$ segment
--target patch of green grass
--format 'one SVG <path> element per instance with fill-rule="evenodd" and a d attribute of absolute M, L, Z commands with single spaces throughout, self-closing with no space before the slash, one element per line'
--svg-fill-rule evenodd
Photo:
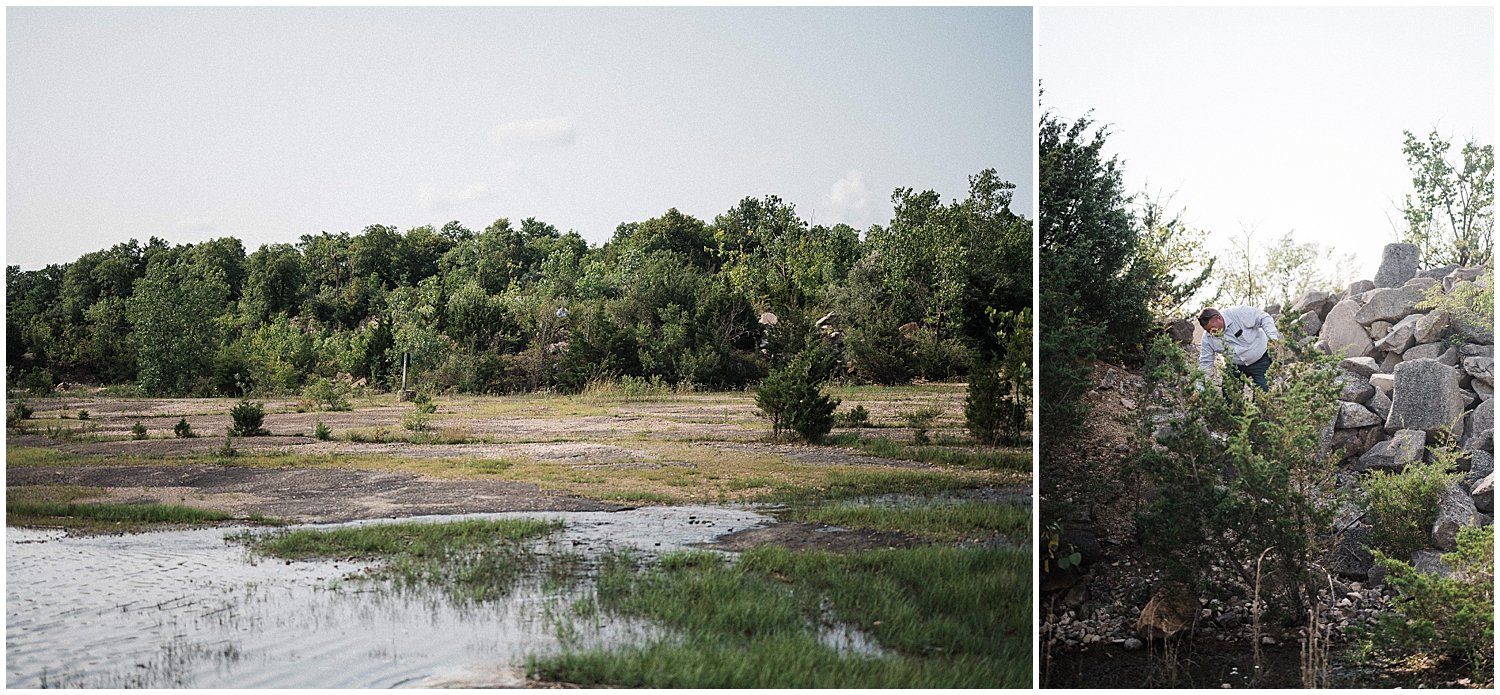
<path fill-rule="evenodd" d="M 665 494 L 647 491 L 619 491 L 615 492 L 609 492 L 593 495 L 596 499 L 629 503 L 664 504 L 678 501 L 675 497 Z"/>
<path fill-rule="evenodd" d="M 582 684 L 631 687 L 768 688 L 819 687 L 864 688 L 1029 687 L 1031 654 L 1030 559 L 1026 552 L 991 549 L 924 548 L 847 554 L 796 552 L 769 546 L 749 551 L 733 566 L 717 555 L 702 552 L 674 553 L 643 569 L 628 555 L 607 556 L 599 578 L 598 598 L 605 611 L 659 621 L 679 633 L 658 643 L 611 651 L 572 652 L 529 660 L 530 670 L 541 678 Z M 893 654 L 885 658 L 840 653 L 819 640 L 816 626 L 830 618 L 858 628 Z"/>
<path fill-rule="evenodd" d="M 1003 537 L 1020 542 L 1030 537 L 1031 510 L 1027 506 L 970 501 L 961 503 L 891 507 L 887 506 L 846 504 L 825 505 L 788 511 L 792 519 L 855 528 L 903 532 L 935 541 L 950 542 Z"/>
<path fill-rule="evenodd" d="M 370 572 L 371 579 L 389 580 L 400 588 L 437 587 L 458 603 L 477 603 L 508 595 L 520 578 L 538 566 L 535 554 L 523 543 L 561 530 L 561 520 L 523 519 L 469 520 L 445 523 L 397 523 L 326 529 L 304 529 L 269 535 L 243 535 L 238 537 L 260 554 L 286 559 L 349 558 L 385 561 L 382 566 Z"/>
<path fill-rule="evenodd" d="M 824 443 L 828 445 L 850 447 L 872 456 L 962 467 L 991 470 L 1032 471 L 1032 457 L 1030 449 L 1008 448 L 959 448 L 941 445 L 914 446 L 883 438 L 865 439 L 857 433 L 846 433 L 825 438 Z"/>
<path fill-rule="evenodd" d="M 893 494 L 929 494 L 994 485 L 995 481 L 975 474 L 964 475 L 938 471 L 919 471 L 870 467 L 828 471 L 821 484 L 803 485 L 779 483 L 770 491 L 756 496 L 754 500 L 764 502 L 794 502 L 816 500 L 834 500 Z"/>
<path fill-rule="evenodd" d="M 48 525 L 87 529 L 101 529 L 115 527 L 130 530 L 151 525 L 199 524 L 235 520 L 233 516 L 222 512 L 175 505 L 145 504 L 100 504 L 14 500 L 7 498 L 7 525 L 16 526 Z"/>

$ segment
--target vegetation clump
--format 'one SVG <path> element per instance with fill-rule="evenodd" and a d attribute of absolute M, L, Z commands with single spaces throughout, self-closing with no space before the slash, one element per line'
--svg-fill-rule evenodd
<path fill-rule="evenodd" d="M 179 420 L 174 427 L 174 435 L 178 438 L 196 438 L 197 434 L 193 432 L 190 425 L 184 417 Z"/>
<path fill-rule="evenodd" d="M 330 428 L 325 425 L 320 419 L 315 424 L 314 437 L 321 441 L 327 441 L 331 439 L 332 432 Z"/>
<path fill-rule="evenodd" d="M 230 413 L 233 424 L 230 429 L 230 435 L 239 437 L 260 436 L 270 434 L 262 426 L 265 414 L 263 404 L 243 399 L 230 409 Z"/>
<path fill-rule="evenodd" d="M 832 430 L 833 413 L 840 401 L 821 393 L 830 366 L 826 353 L 805 351 L 779 369 L 772 371 L 756 390 L 756 405 L 772 425 L 774 439 L 780 440 L 786 431 L 793 431 L 806 442 L 817 443 Z"/>
<path fill-rule="evenodd" d="M 344 411 L 350 411 L 352 407 L 347 399 L 350 391 L 348 386 L 331 379 L 323 379 L 319 378 L 310 382 L 303 390 L 303 398 L 309 409 L 337 412 Z"/>
<path fill-rule="evenodd" d="M 1374 472 L 1364 479 L 1366 517 L 1373 530 L 1371 548 L 1391 557 L 1409 558 L 1412 553 L 1428 545 L 1432 526 L 1437 516 L 1440 494 L 1461 477 L 1453 467 L 1459 452 L 1445 447 L 1433 447 L 1434 460 L 1412 462 L 1399 472 Z"/>
<path fill-rule="evenodd" d="M 130 430 L 133 440 L 144 440 L 148 438 L 148 433 L 146 428 L 140 421 L 136 421 L 133 425 Z"/>
<path fill-rule="evenodd" d="M 1398 592 L 1393 604 L 1395 614 L 1383 614 L 1373 634 L 1375 649 L 1385 655 L 1423 654 L 1456 659 L 1468 667 L 1477 685 L 1485 687 L 1494 683 L 1494 526 L 1486 525 L 1481 527 L 1467 527 L 1457 532 L 1457 551 L 1440 556 L 1447 571 L 1433 573 L 1419 570 L 1407 563 L 1375 550 L 1377 561 L 1387 572 L 1387 583 Z"/>
<path fill-rule="evenodd" d="M 930 443 L 928 432 L 932 424 L 943 413 L 942 409 L 932 406 L 925 406 L 911 411 L 902 413 L 902 417 L 913 431 L 913 443 L 917 445 L 925 445 Z"/>

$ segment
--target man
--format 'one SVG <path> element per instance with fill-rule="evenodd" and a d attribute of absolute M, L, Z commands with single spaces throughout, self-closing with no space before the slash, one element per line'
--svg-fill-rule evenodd
<path fill-rule="evenodd" d="M 1206 332 L 1200 345 L 1199 366 L 1207 374 L 1212 375 L 1215 370 L 1215 355 L 1222 352 L 1230 364 L 1241 373 L 1250 377 L 1261 390 L 1268 390 L 1266 372 L 1272 362 L 1270 343 L 1282 340 L 1273 318 L 1259 308 L 1240 306 L 1219 311 L 1212 308 L 1205 308 L 1197 319 Z"/>

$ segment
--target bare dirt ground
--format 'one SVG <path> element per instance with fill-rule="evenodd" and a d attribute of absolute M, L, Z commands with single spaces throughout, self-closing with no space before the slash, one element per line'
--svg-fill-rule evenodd
<path fill-rule="evenodd" d="M 982 477 L 991 472 L 951 471 L 922 463 L 869 456 L 852 449 L 773 443 L 749 393 L 686 394 L 641 401 L 538 395 L 500 398 L 438 397 L 426 432 L 411 432 L 402 425 L 414 408 L 390 395 L 351 398 L 352 412 L 300 412 L 297 399 L 264 399 L 266 436 L 233 438 L 234 458 L 221 458 L 232 399 L 122 399 L 70 393 L 29 402 L 35 413 L 24 434 L 12 432 L 7 439 L 6 486 L 71 485 L 104 490 L 98 501 L 179 504 L 219 510 L 241 517 L 257 514 L 294 522 L 326 522 L 436 514 L 521 511 L 610 511 L 638 504 L 747 500 L 777 484 L 815 485 L 835 471 L 912 471 Z M 841 395 L 845 408 L 863 404 L 877 428 L 861 430 L 862 435 L 910 441 L 900 414 L 930 404 L 943 410 L 932 431 L 933 437 L 962 438 L 964 385 L 943 384 L 891 389 L 851 389 Z M 811 548 L 903 547 L 921 542 L 898 534 L 846 532 L 805 524 L 782 524 L 724 540 L 728 550 L 769 542 Z M 183 419 L 199 437 L 177 439 L 172 429 Z M 311 436 L 319 422 L 334 432 L 329 442 Z M 147 439 L 132 440 L 130 430 L 137 422 L 147 429 Z M 995 472 L 996 486 L 1016 486 L 1018 481 Z"/>

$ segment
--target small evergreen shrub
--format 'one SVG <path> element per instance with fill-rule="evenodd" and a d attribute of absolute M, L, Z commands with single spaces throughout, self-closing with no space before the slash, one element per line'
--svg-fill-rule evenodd
<path fill-rule="evenodd" d="M 84 409 L 80 409 L 77 414 L 77 419 L 82 421 L 86 421 L 90 419 L 90 412 Z"/>
<path fill-rule="evenodd" d="M 756 405 L 771 422 L 775 439 L 780 440 L 784 432 L 790 430 L 809 443 L 819 442 L 832 428 L 834 411 L 839 403 L 838 399 L 832 399 L 820 392 L 830 366 L 825 355 L 809 351 L 800 354 L 782 367 L 771 372 L 756 390 Z"/>
<path fill-rule="evenodd" d="M 424 415 L 428 415 L 436 412 L 436 405 L 432 401 L 431 394 L 424 390 L 417 392 L 413 398 L 415 412 Z"/>
<path fill-rule="evenodd" d="M 348 398 L 350 387 L 331 379 L 315 379 L 303 389 L 303 397 L 313 409 L 338 412 L 352 410 Z"/>
<path fill-rule="evenodd" d="M 1374 472 L 1365 479 L 1365 504 L 1367 519 L 1372 526 L 1371 547 L 1386 555 L 1398 558 L 1409 558 L 1413 552 L 1427 546 L 1432 526 L 1437 517 L 1439 495 L 1459 478 L 1459 474 L 1450 472 L 1457 452 L 1448 448 L 1433 448 L 1433 462 L 1415 462 L 1396 473 Z"/>
<path fill-rule="evenodd" d="M 14 419 L 19 420 L 32 419 L 34 411 L 23 399 L 14 405 L 11 414 Z"/>
<path fill-rule="evenodd" d="M 174 427 L 174 433 L 177 438 L 195 438 L 197 435 L 192 431 L 188 422 L 182 417 Z"/>
<path fill-rule="evenodd" d="M 424 412 L 420 407 L 410 412 L 403 420 L 403 427 L 408 430 L 414 432 L 424 432 L 430 429 L 430 420 L 428 412 Z"/>
<path fill-rule="evenodd" d="M 994 445 L 1000 441 L 1003 417 L 1001 400 L 1003 391 L 998 368 L 991 366 L 982 366 L 973 370 L 969 377 L 968 390 L 964 410 L 967 429 L 976 442 L 985 445 Z"/>
<path fill-rule="evenodd" d="M 1452 570 L 1450 576 L 1420 572 L 1406 563 L 1375 550 L 1376 561 L 1387 570 L 1387 583 L 1399 592 L 1393 602 L 1394 614 L 1383 614 L 1374 631 L 1377 649 L 1400 655 L 1422 653 L 1432 656 L 1449 656 L 1469 665 L 1480 688 L 1493 683 L 1494 549 L 1494 526 L 1468 527 L 1458 531 L 1456 552 L 1442 555 L 1442 562 Z"/>
<path fill-rule="evenodd" d="M 942 409 L 932 406 L 928 406 L 901 414 L 910 428 L 914 429 L 913 440 L 914 444 L 925 445 L 930 443 L 928 431 L 933 421 L 943 413 Z"/>
<path fill-rule="evenodd" d="M 132 439 L 137 440 L 146 440 L 148 435 L 147 430 L 141 422 L 138 421 L 134 423 L 131 429 Z"/>
<path fill-rule="evenodd" d="M 243 437 L 264 435 L 269 433 L 262 428 L 264 416 L 264 409 L 262 403 L 253 403 L 244 399 L 230 409 L 230 413 L 233 423 L 231 430 L 232 435 Z"/>
<path fill-rule="evenodd" d="M 314 434 L 315 438 L 322 441 L 327 441 L 331 439 L 331 429 L 324 424 L 320 419 L 316 423 Z"/>
<path fill-rule="evenodd" d="M 856 405 L 854 408 L 834 414 L 834 425 L 845 427 L 860 428 L 869 426 L 869 411 L 861 405 Z"/>

